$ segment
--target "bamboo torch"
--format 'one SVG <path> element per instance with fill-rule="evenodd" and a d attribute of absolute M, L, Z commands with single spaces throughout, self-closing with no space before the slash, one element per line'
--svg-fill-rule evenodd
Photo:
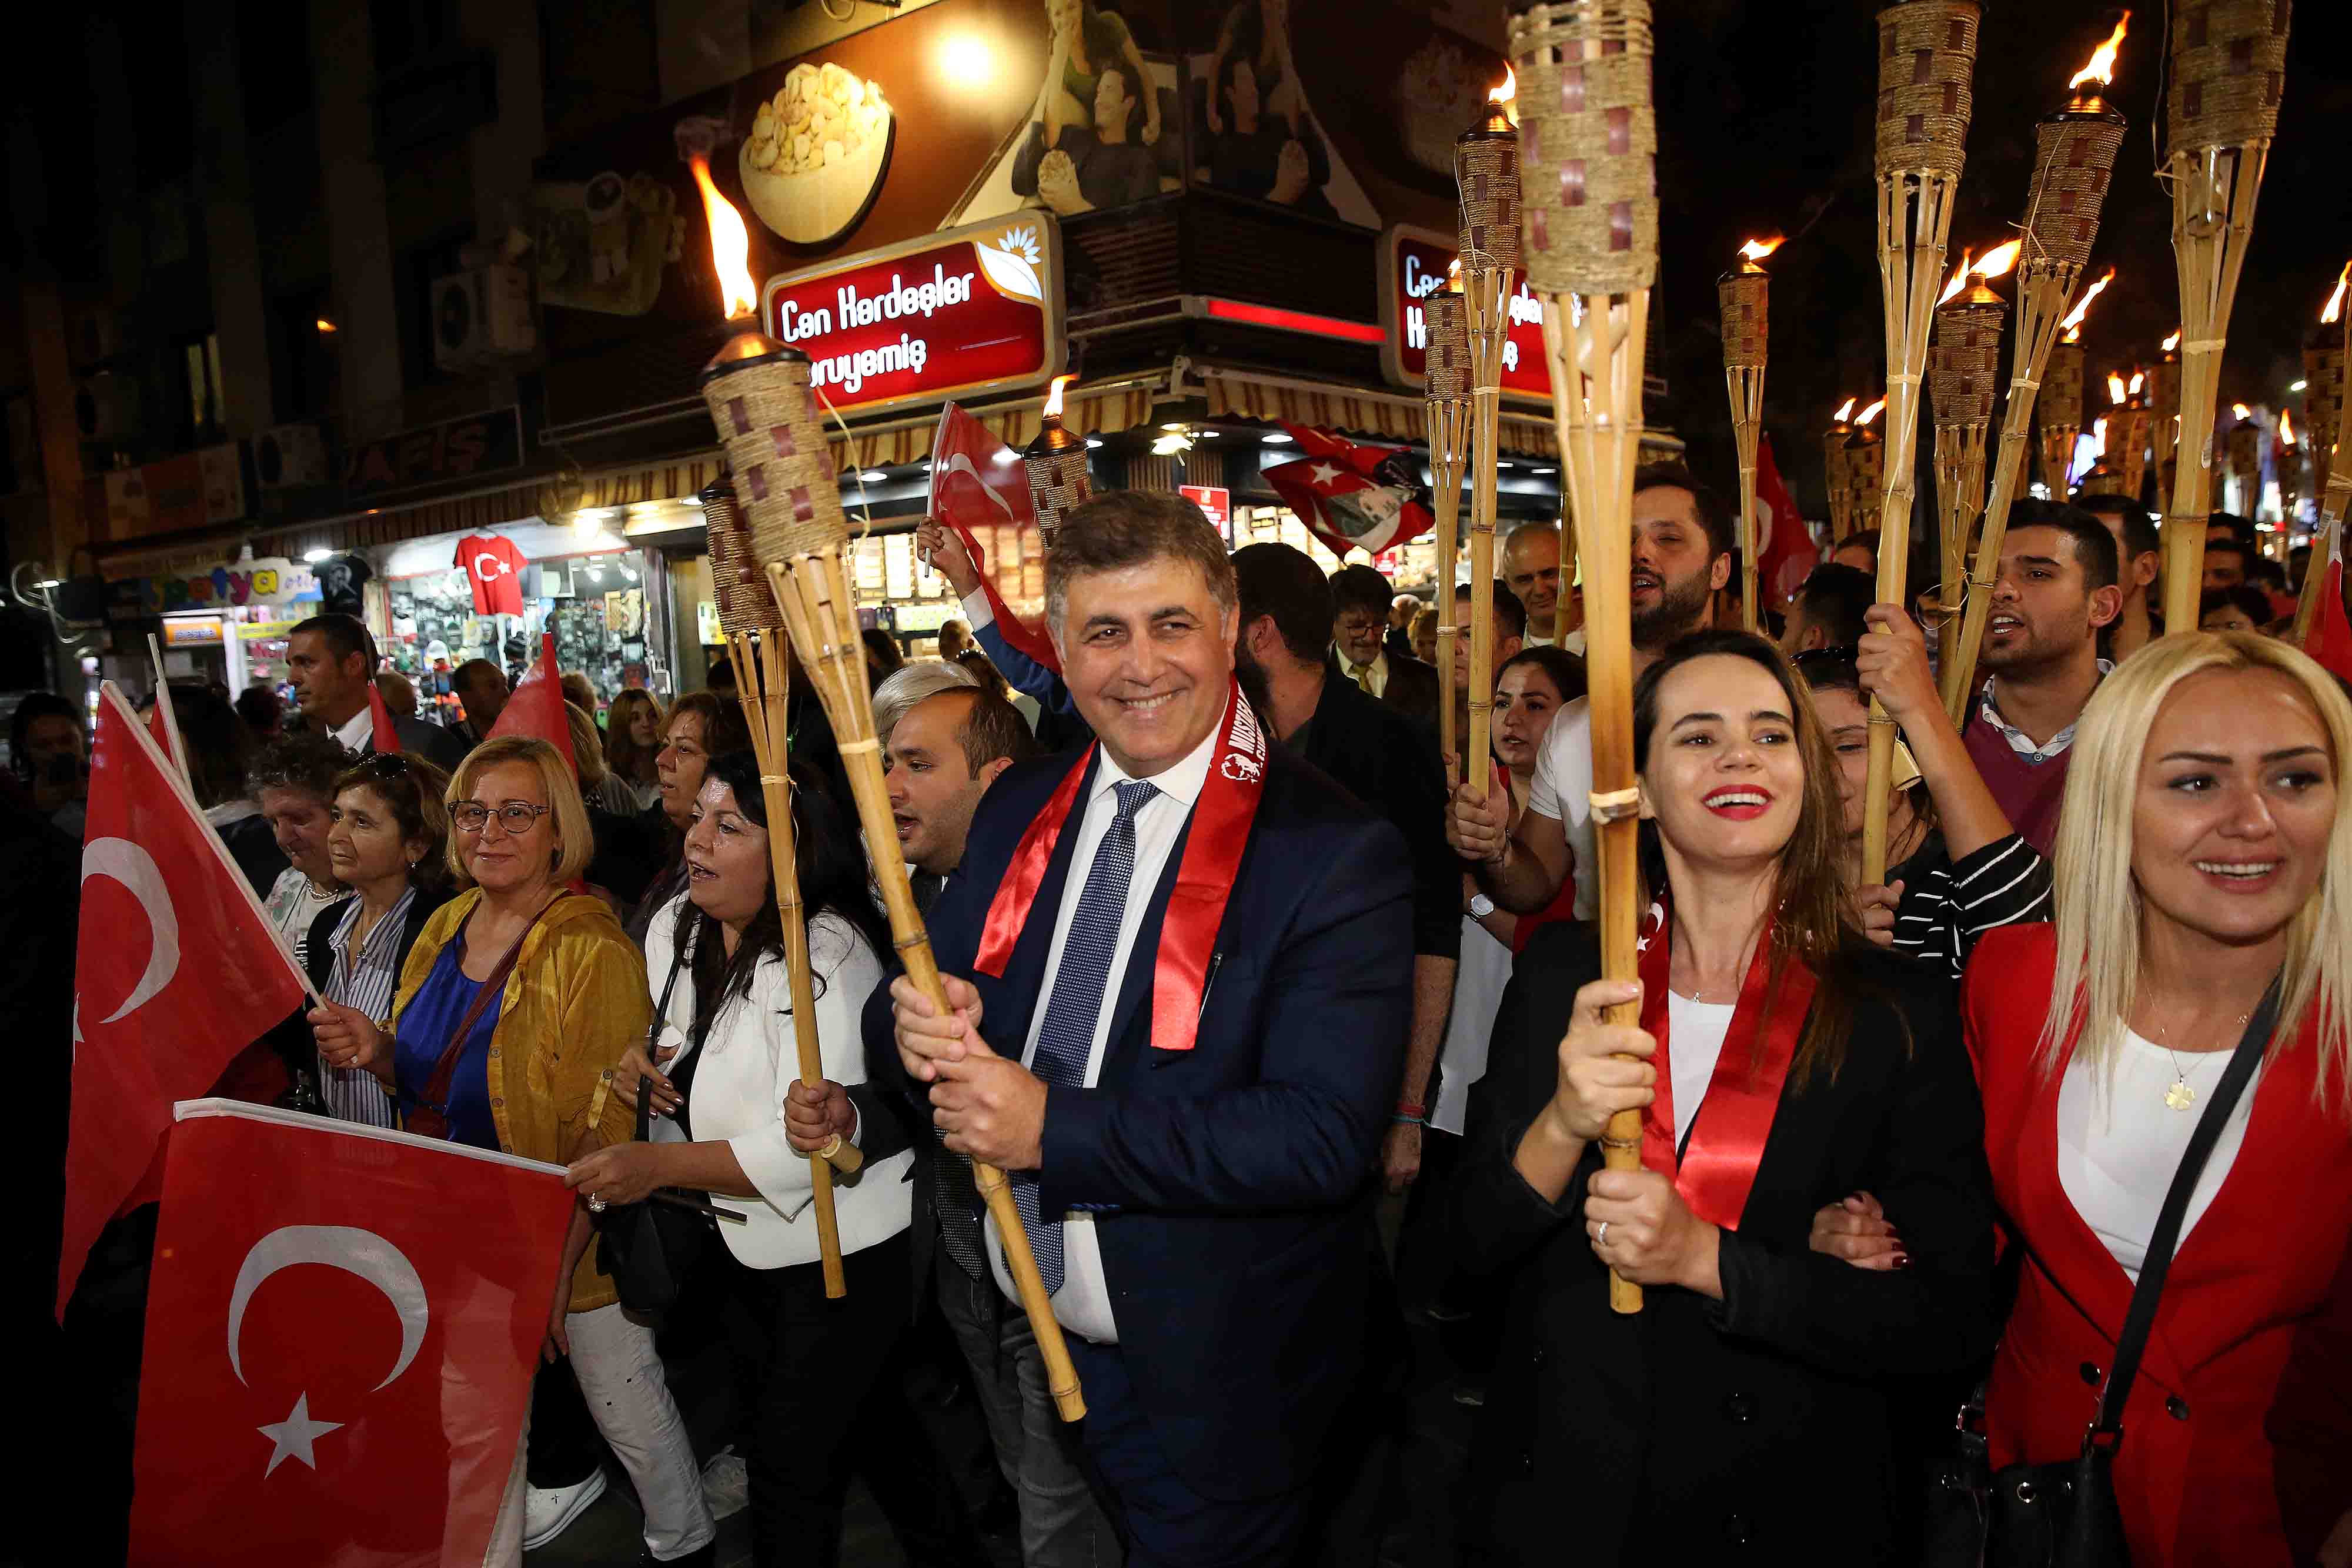
<path fill-rule="evenodd" d="M 1473 507 L 1469 547 L 1472 578 L 1469 729 L 1463 760 L 1465 779 L 1486 778 L 1493 684 L 1493 590 L 1500 382 L 1509 324 L 1508 308 L 1513 272 L 1521 265 L 1519 141 L 1505 106 L 1512 92 L 1508 84 L 1491 94 L 1485 120 L 1456 139 L 1454 161 L 1459 199 L 1459 245 L 1473 380 Z"/>
<path fill-rule="evenodd" d="M 702 493 L 722 632 L 729 637 L 743 713 L 754 740 L 769 826 L 771 865 L 785 944 L 789 988 L 793 998 L 797 1071 L 804 1085 L 824 1082 L 803 912 L 800 898 L 784 740 L 787 674 L 778 637 L 780 623 L 761 588 L 732 486 L 723 471 L 719 481 Z M 688 159 L 704 200 L 725 315 L 730 321 L 754 314 L 758 298 L 748 267 L 748 234 L 739 213 L 721 196 L 709 177 L 707 156 L 698 152 Z M 837 1299 L 845 1293 L 832 1182 L 835 1173 L 854 1174 L 863 1163 L 856 1148 L 838 1139 L 811 1157 L 813 1195 L 826 1296 Z"/>
<path fill-rule="evenodd" d="M 2128 393 L 2122 375 L 2111 372 L 2105 378 L 2110 402 L 2106 413 L 2093 423 L 2098 447 L 2096 459 L 2081 481 L 2077 494 L 2085 495 L 2127 497 L 2127 474 L 2122 464 L 2124 444 L 2129 438 Z"/>
<path fill-rule="evenodd" d="M 2024 220 L 2024 248 L 2017 288 L 2017 330 L 2001 435 L 1959 637 L 1941 672 L 1943 698 L 1954 726 L 1962 722 L 1987 620 L 2009 511 L 2020 487 L 2036 396 L 2094 242 L 2114 162 L 2125 133 L 2125 118 L 2098 95 L 2110 82 L 2128 16 L 2069 82 L 2069 90 L 2093 85 L 2036 124 L 2037 161 Z"/>
<path fill-rule="evenodd" d="M 2294 632 L 2298 646 L 2305 643 L 2328 578 L 2327 568 L 2352 497 L 2352 321 L 2344 309 L 2348 281 L 2352 281 L 2352 263 L 2347 265 L 2321 316 L 2320 325 L 2305 344 L 2306 402 L 2319 522 L 2301 589 Z"/>
<path fill-rule="evenodd" d="M 1481 788 L 1489 772 L 1486 764 L 1457 751 L 1455 645 L 1459 632 L 1454 576 L 1459 534 L 1460 495 L 1470 422 L 1473 372 L 1465 295 L 1450 287 L 1428 296 L 1423 304 L 1426 335 L 1426 409 L 1435 520 L 1437 662 L 1441 686 L 1439 708 L 1441 755 L 1461 758 L 1461 779 Z"/>
<path fill-rule="evenodd" d="M 804 912 L 800 895 L 787 748 L 789 661 L 781 618 L 755 560 L 729 475 L 724 473 L 701 493 L 719 616 L 738 676 L 738 695 L 761 771 L 771 861 L 784 943 L 799 1079 L 811 1087 L 824 1082 Z M 814 1201 L 825 1294 L 835 1300 L 846 1294 L 832 1181 L 835 1175 L 853 1175 L 863 1166 L 860 1151 L 836 1136 L 825 1149 L 811 1155 Z"/>
<path fill-rule="evenodd" d="M 1982 281 L 2008 268 L 2019 246 L 2013 242 L 1992 252 L 1974 269 L 1964 263 L 1939 303 L 1929 363 L 1936 429 L 1936 471 L 1938 482 L 1941 607 L 1946 626 L 1964 607 L 1968 546 L 1984 501 L 1987 437 L 1997 385 L 1998 353 L 2007 313 L 2007 304 Z"/>
<path fill-rule="evenodd" d="M 2303 458 L 2300 436 L 2293 425 L 2290 412 L 2282 407 L 2279 416 L 2277 436 L 2278 455 L 2277 480 L 2280 494 L 2281 541 L 2283 549 L 2291 533 L 2300 496 L 2300 479 Z"/>
<path fill-rule="evenodd" d="M 1849 531 L 1847 442 L 1853 429 L 1850 420 L 1858 400 L 1849 396 L 1832 416 L 1830 427 L 1823 435 L 1825 492 L 1828 499 L 1831 548 L 1842 543 Z"/>
<path fill-rule="evenodd" d="M 2172 16 L 2168 100 L 2169 182 L 2173 197 L 2173 237 L 2182 308 L 2180 439 L 2194 445 L 2177 465 L 2163 535 L 2167 632 L 2194 631 L 2198 626 L 2207 518 L 2210 515 L 2219 371 L 2267 156 L 2278 117 L 2289 22 L 2290 0 L 2216 0 L 2211 4 L 2179 6 Z"/>
<path fill-rule="evenodd" d="M 1905 604 L 1916 478 L 1920 394 L 1935 306 L 1941 290 L 1953 204 L 1965 158 L 1979 11 L 1974 0 L 1905 0 L 1878 12 L 1879 62 L 1875 162 L 1877 179 L 1877 245 L 1883 292 L 1888 407 L 1881 456 L 1883 486 L 1874 498 L 1878 517 L 1878 601 Z M 1874 696 L 1870 705 L 1867 780 L 1864 802 L 1864 882 L 1884 880 L 1895 739 L 1895 725 Z"/>
<path fill-rule="evenodd" d="M 2078 321 L 2067 329 L 2054 348 L 2038 402 L 2043 477 L 2053 498 L 2063 499 L 2069 492 L 2073 462 L 2084 421 L 2086 359 Z"/>
<path fill-rule="evenodd" d="M 1738 537 L 1742 560 L 1742 616 L 1744 629 L 1753 632 L 1759 624 L 1758 563 L 1762 541 L 1756 519 L 1756 491 L 1762 399 L 1769 350 L 1769 276 L 1759 264 L 1784 242 L 1777 235 L 1769 240 L 1749 240 L 1741 246 L 1739 265 L 1718 280 L 1724 359 L 1740 477 Z"/>
<path fill-rule="evenodd" d="M 2148 379 L 2144 371 L 2135 366 L 2126 385 L 2122 408 L 2110 417 L 2120 416 L 2124 433 L 2118 465 L 2123 485 L 2119 492 L 2136 506 L 2139 504 L 2147 468 L 2147 451 L 2150 434 L 2150 413 L 2146 392 Z M 2117 450 L 2114 439 L 2115 425 L 2110 425 L 2110 451 Z"/>
<path fill-rule="evenodd" d="M 1064 388 L 1077 377 L 1065 374 L 1053 380 L 1041 416 L 1041 431 L 1023 452 L 1024 472 L 1037 520 L 1040 549 L 1049 551 L 1063 517 L 1072 508 L 1093 497 L 1085 436 L 1067 428 L 1064 419 Z"/>
<path fill-rule="evenodd" d="M 1529 283 L 1541 300 L 1562 471 L 1578 520 L 1584 583 L 1603 975 L 1617 980 L 1636 977 L 1638 760 L 1633 754 L 1631 582 L 1632 490 L 1643 424 L 1643 376 L 1649 300 L 1659 261 L 1650 0 L 1563 0 L 1534 5 L 1510 21 L 1509 46 L 1517 74 L 1530 89 L 1523 98 L 1521 174 Z M 1608 1169 L 1641 1167 L 1641 1114 L 1633 1111 L 1612 1118 L 1601 1139 Z M 1611 1305 L 1621 1313 L 1640 1310 L 1640 1287 L 1612 1277 Z M 1612 1022 L 1637 1022 L 1637 1008 L 1612 1009 Z"/>
<path fill-rule="evenodd" d="M 2178 329 L 2163 341 L 2160 358 L 2149 378 L 2150 429 L 2149 444 L 2150 464 L 2159 510 L 2168 502 L 2174 483 L 2180 429 L 2179 412 L 2181 369 L 2179 354 L 2180 332 Z"/>
<path fill-rule="evenodd" d="M 2224 447 L 2235 489 L 2236 510 L 2251 521 L 2259 510 L 2261 486 L 2261 463 L 2260 445 L 2263 433 L 2260 423 L 2252 418 L 2251 410 L 2244 403 L 2232 404 L 2233 423 L 2225 437 Z"/>
<path fill-rule="evenodd" d="M 1847 481 L 1845 502 L 1847 531 L 1832 542 L 1839 545 L 1862 533 L 1868 519 L 1867 507 L 1879 495 L 1884 482 L 1885 456 L 1883 437 L 1874 424 L 1886 404 L 1882 397 L 1856 413 L 1844 444 L 1843 460 Z"/>

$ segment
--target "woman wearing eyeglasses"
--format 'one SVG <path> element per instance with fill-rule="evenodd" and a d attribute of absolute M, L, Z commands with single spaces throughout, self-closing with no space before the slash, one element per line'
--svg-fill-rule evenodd
<path fill-rule="evenodd" d="M 2011 826 L 1944 713 L 1918 625 L 1894 605 L 1877 605 L 1866 612 L 1868 630 L 1856 649 L 1819 649 L 1797 654 L 1792 663 L 1810 688 L 1837 758 L 1848 880 L 1859 883 L 1867 768 L 1869 700 L 1874 694 L 1908 744 L 1899 749 L 1887 826 L 1887 869 L 1884 884 L 1855 888 L 1864 932 L 1883 946 L 1945 967 L 1956 981 L 1982 933 L 2000 926 L 2050 919 L 2050 866 Z"/>
<path fill-rule="evenodd" d="M 566 892 L 594 850 L 581 795 L 558 751 L 541 739 L 507 736 L 488 741 L 464 758 L 448 788 L 450 866 L 464 889 L 427 922 L 407 957 L 390 1019 L 380 1023 L 331 998 L 310 1016 L 330 1066 L 365 1068 L 394 1092 L 406 1130 L 557 1164 L 634 1135 L 634 1114 L 611 1090 L 611 1071 L 645 1031 L 651 1012 L 641 957 L 601 899 Z M 568 1353 L 590 1410 L 630 1475 L 644 1508 L 647 1551 L 656 1562 L 700 1561 L 715 1532 L 687 1435 L 667 1390 L 650 1329 L 625 1315 L 596 1255 L 587 1207 L 575 1208 L 543 1351 L 549 1360 Z M 520 1562 L 525 1476 L 520 1452 L 495 1459 L 512 1468 L 490 1561 Z"/>
<path fill-rule="evenodd" d="M 404 752 L 373 756 L 341 773 L 332 782 L 326 843 L 333 875 L 352 894 L 320 912 L 307 932 L 305 967 L 320 996 L 372 1018 L 388 1016 L 405 961 L 430 916 L 449 900 L 447 775 L 429 762 Z M 387 1085 L 364 1068 L 322 1065 L 319 1088 L 328 1111 L 340 1119 L 383 1127 L 395 1125 L 394 1103 Z"/>

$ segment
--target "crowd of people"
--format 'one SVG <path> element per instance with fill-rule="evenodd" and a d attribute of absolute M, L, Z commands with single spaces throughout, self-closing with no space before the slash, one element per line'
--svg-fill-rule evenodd
<path fill-rule="evenodd" d="M 1488 668 L 1369 565 L 1326 572 L 1287 545 L 1225 546 L 1187 501 L 1118 491 L 1072 511 L 1045 562 L 1050 668 L 1009 640 L 951 531 L 925 536 L 963 602 L 934 660 L 868 649 L 895 846 L 864 842 L 833 732 L 803 688 L 781 797 L 729 689 L 571 708 L 572 765 L 546 740 L 488 734 L 509 691 L 497 665 L 459 669 L 460 726 L 394 716 L 402 750 L 377 753 L 367 696 L 379 660 L 357 621 L 321 615 L 291 634 L 294 716 L 174 687 L 194 789 L 321 998 L 240 1057 L 220 1092 L 565 1165 L 575 1204 L 522 1444 L 467 1461 L 504 1489 L 492 1563 L 552 1541 L 625 1473 L 650 1563 L 713 1562 L 719 1519 L 745 1507 L 756 1563 L 836 1562 L 854 1479 L 917 1563 L 1369 1564 L 1401 1511 L 1436 1511 L 1464 1563 L 1713 1562 L 1746 1549 L 1840 1563 L 1925 1562 L 1954 1497 L 1956 1418 L 1995 1478 L 2072 1461 L 2118 1378 L 2113 1490 L 2136 1564 L 2352 1563 L 2352 830 L 2337 809 L 2352 700 L 2276 632 L 2293 610 L 2238 519 L 2214 517 L 2200 632 L 2163 635 L 2153 521 L 2114 498 L 2017 503 L 2000 559 L 1976 687 L 1956 732 L 1937 690 L 1941 612 L 1874 601 L 1874 549 L 1841 546 L 1758 633 L 1738 630 L 1733 517 L 1685 467 L 1636 476 L 1631 578 L 1643 915 L 1637 980 L 1605 977 L 1582 597 L 1556 527 L 1523 524 L 1501 546 Z M 65 1338 L 90 1372 L 84 1450 L 103 1509 L 124 1504 L 149 1215 L 118 1221 L 88 1266 Z M 84 735 L 69 705 L 27 701 L 14 719 L 7 852 L 25 875 L 70 879 Z M 1474 1436 L 1439 1496 L 1394 1446 L 1409 1309 L 1442 1334 Z M 601 1218 L 660 1189 L 735 1211 L 739 1224 L 681 1208 L 675 1298 L 656 1313 L 624 1301 Z M 1066 1424 L 974 1162 L 1006 1171 L 1087 1408 Z M 908 868 L 947 1006 L 904 974 L 874 877 L 888 856 Z M 1898 728 L 1884 881 L 1864 883 L 1862 847 L 1872 699 Z M 810 1156 L 848 1144 L 860 1158 L 832 1179 L 846 1296 L 825 1292 Z M 1493 691 L 1490 756 L 1440 752 L 1443 655 L 1466 737 L 1474 672 Z M 778 889 L 769 848 L 788 799 L 798 888 Z M 2142 1354 L 2126 1326 L 2143 1272 L 2162 1286 Z M 795 1007 L 787 920 L 803 925 L 811 1000 Z M 823 1082 L 800 1081 L 800 1028 L 815 1029 Z M 1402 1257 L 1435 1288 L 1401 1302 Z"/>

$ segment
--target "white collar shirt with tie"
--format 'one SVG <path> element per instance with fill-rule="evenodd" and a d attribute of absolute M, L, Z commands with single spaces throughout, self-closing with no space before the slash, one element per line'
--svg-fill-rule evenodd
<path fill-rule="evenodd" d="M 1377 653 L 1369 665 L 1358 664 L 1343 651 L 1338 649 L 1335 644 L 1334 651 L 1337 661 L 1343 674 L 1369 695 L 1377 698 L 1383 697 L 1389 673 L 1389 664 L 1384 649 Z"/>
<path fill-rule="evenodd" d="M 330 732 L 345 749 L 356 753 L 372 749 L 373 736 L 373 705 L 362 708 L 351 718 Z"/>
<path fill-rule="evenodd" d="M 1087 1088 L 1097 1083 L 1126 972 L 1142 917 L 1203 787 L 1224 720 L 1222 712 L 1217 727 L 1181 761 L 1148 780 L 1160 791 L 1135 812 L 1136 847 L 1134 868 L 1109 967 L 1110 978 L 1096 1025 L 1085 1076 Z M 1118 813 L 1116 786 L 1132 779 L 1103 750 L 1081 813 L 1067 829 L 1076 835 L 1045 967 L 1046 981 L 1036 998 L 1021 1058 L 1025 1066 L 1034 1060 L 1079 899 L 1097 853 Z M 1091 1214 L 1072 1212 L 1063 1220 L 1065 1283 L 1053 1296 L 1054 1313 L 1066 1330 L 1097 1343 L 1117 1343 L 1118 1336 Z M 1001 1291 L 1017 1303 L 992 1215 L 987 1220 L 985 1252 Z"/>

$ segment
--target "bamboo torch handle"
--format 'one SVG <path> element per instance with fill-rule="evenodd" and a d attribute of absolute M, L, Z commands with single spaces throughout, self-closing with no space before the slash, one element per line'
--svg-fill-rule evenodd
<path fill-rule="evenodd" d="M 856 636 L 832 625 L 838 607 L 851 604 L 841 553 L 838 549 L 768 564 L 769 581 L 807 664 L 825 666 L 815 678 L 840 739 L 839 751 L 867 844 L 894 845 L 896 835 L 867 696 L 862 651 Z M 1077 1421 L 1085 1413 L 1082 1390 L 1005 1175 L 999 1167 L 974 1159 L 974 1180 L 995 1223 L 1020 1301 L 1030 1321 L 1058 1414 L 1064 1421 Z M 949 1010 L 941 977 L 902 860 L 883 852 L 874 860 L 875 877 L 907 976 L 943 1013 Z"/>
<path fill-rule="evenodd" d="M 1458 697 L 1454 654 L 1459 628 L 1454 570 L 1459 538 L 1460 465 L 1458 458 L 1442 446 L 1459 427 L 1458 412 L 1434 398 L 1429 404 L 1435 517 L 1437 659 L 1440 680 L 1439 722 L 1442 756 L 1458 756 L 1455 705 Z"/>

